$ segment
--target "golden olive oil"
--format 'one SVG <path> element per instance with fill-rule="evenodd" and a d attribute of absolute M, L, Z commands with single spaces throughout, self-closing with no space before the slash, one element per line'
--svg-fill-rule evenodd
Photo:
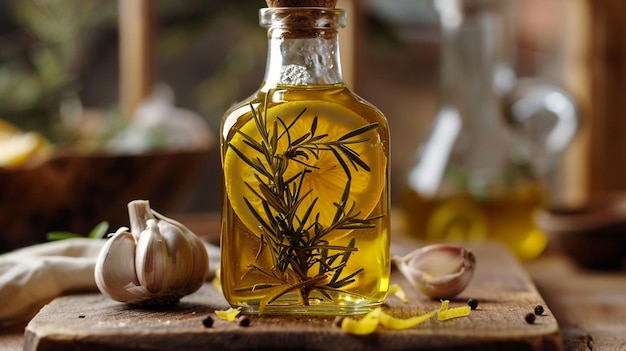
<path fill-rule="evenodd" d="M 302 87 L 286 86 L 260 92 L 229 110 L 223 119 L 221 151 L 223 183 L 221 284 L 225 297 L 232 306 L 241 308 L 245 313 L 305 313 L 328 314 L 366 312 L 383 301 L 388 290 L 390 270 L 389 245 L 389 140 L 386 120 L 378 110 L 354 94 L 342 84 Z"/>
<path fill-rule="evenodd" d="M 402 205 L 407 233 L 426 242 L 440 242 L 444 241 L 462 243 L 490 240 L 495 240 L 504 243 L 521 259 L 530 259 L 539 255 L 545 248 L 547 244 L 547 238 L 534 222 L 534 216 L 544 203 L 544 189 L 536 183 L 531 185 L 506 192 L 483 197 L 472 196 L 468 194 L 452 196 L 440 196 L 432 198 L 426 198 L 411 190 L 403 192 L 402 199 Z"/>

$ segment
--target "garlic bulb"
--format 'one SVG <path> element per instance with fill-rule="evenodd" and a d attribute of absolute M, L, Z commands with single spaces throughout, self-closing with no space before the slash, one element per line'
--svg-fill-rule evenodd
<path fill-rule="evenodd" d="M 404 257 L 394 257 L 393 261 L 397 267 L 409 283 L 424 294 L 432 298 L 441 299 L 449 299 L 454 297 L 463 291 L 472 279 L 476 262 L 473 252 L 462 247 L 453 245 L 443 244 L 432 244 L 413 251 Z"/>
<path fill-rule="evenodd" d="M 207 278 L 209 273 L 209 259 L 204 243 L 192 232 L 182 224 L 164 216 L 151 209 L 148 200 L 135 200 L 128 204 L 129 216 L 131 227 L 130 231 L 125 227 L 120 228 L 108 240 L 100 253 L 95 266 L 95 279 L 100 292 L 116 301 L 140 305 L 176 303 L 182 297 L 198 290 Z"/>

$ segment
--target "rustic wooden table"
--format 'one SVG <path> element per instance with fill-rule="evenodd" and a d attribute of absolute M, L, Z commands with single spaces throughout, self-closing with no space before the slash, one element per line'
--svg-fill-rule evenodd
<path fill-rule="evenodd" d="M 576 266 L 564 256 L 558 253 L 550 253 L 525 264 L 526 268 L 544 299 L 558 320 L 564 339 L 566 350 L 579 351 L 585 350 L 592 351 L 611 351 L 626 350 L 626 272 L 591 271 L 582 269 Z"/>
<path fill-rule="evenodd" d="M 591 271 L 582 269 L 576 266 L 559 252 L 550 251 L 536 259 L 523 264 L 559 324 L 566 350 L 612 351 L 626 350 L 626 272 Z M 216 240 L 216 234 L 220 231 L 216 215 L 204 215 L 200 217 L 193 216 L 184 221 L 196 232 L 208 235 L 210 241 Z M 0 350 L 22 350 L 24 345 L 24 324 L 7 330 L 0 330 Z"/>

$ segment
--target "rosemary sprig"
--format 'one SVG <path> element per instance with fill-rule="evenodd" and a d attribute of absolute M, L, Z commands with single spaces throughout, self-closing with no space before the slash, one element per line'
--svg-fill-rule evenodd
<path fill-rule="evenodd" d="M 344 274 L 344 270 L 353 252 L 358 251 L 355 237 L 346 246 L 330 244 L 326 236 L 337 230 L 356 230 L 376 227 L 373 221 L 381 217 L 361 218 L 355 203 L 349 199 L 353 172 L 363 171 L 370 172 L 370 167 L 352 147 L 370 140 L 363 135 L 379 127 L 375 122 L 351 131 L 334 140 L 327 140 L 329 134 L 318 134 L 318 117 L 314 116 L 309 130 L 301 135 L 294 135 L 293 128 L 307 112 L 305 108 L 289 123 L 277 116 L 273 123 L 267 123 L 267 99 L 261 112 L 250 106 L 258 137 L 234 129 L 243 139 L 243 143 L 251 148 L 251 153 L 245 153 L 229 142 L 229 146 L 238 157 L 255 171 L 255 186 L 245 183 L 249 190 L 260 201 L 261 206 L 256 206 L 247 198 L 242 199 L 262 229 L 257 259 L 266 251 L 272 258 L 272 267 L 268 269 L 251 263 L 246 274 L 258 274 L 265 277 L 265 283 L 239 289 L 239 291 L 254 291 L 267 289 L 266 297 L 261 301 L 260 311 L 286 294 L 297 292 L 303 304 L 308 305 L 311 292 L 317 291 L 327 299 L 332 300 L 330 292 L 337 291 L 355 282 L 355 277 L 365 269 L 361 268 Z M 342 168 L 347 180 L 340 198 L 334 203 L 335 209 L 332 221 L 326 225 L 320 224 L 320 212 L 315 210 L 319 198 L 315 198 L 304 208 L 304 200 L 311 196 L 312 189 L 304 192 L 303 186 L 305 178 L 317 168 L 312 161 L 319 159 L 322 153 L 331 153 Z M 288 178 L 286 174 L 291 161 L 304 166 L 302 171 Z M 279 151 L 279 143 L 286 143 L 286 150 Z"/>

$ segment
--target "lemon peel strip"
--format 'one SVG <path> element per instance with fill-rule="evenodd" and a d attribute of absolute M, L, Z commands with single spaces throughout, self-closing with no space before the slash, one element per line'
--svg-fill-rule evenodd
<path fill-rule="evenodd" d="M 442 304 L 438 312 L 438 320 L 441 321 L 462 317 L 469 316 L 471 312 L 471 307 L 467 305 L 465 306 L 453 308 L 449 308 L 449 300 L 441 300 Z"/>
<path fill-rule="evenodd" d="M 362 319 L 357 320 L 350 318 L 344 318 L 341 324 L 341 328 L 346 332 L 356 335 L 367 335 L 373 333 L 377 328 L 379 324 L 387 328 L 398 330 L 407 329 L 420 324 L 432 318 L 436 315 L 439 321 L 443 321 L 455 318 L 469 316 L 471 312 L 471 308 L 467 306 L 453 308 L 449 308 L 449 300 L 442 300 L 440 308 L 419 316 L 404 319 L 394 317 L 386 313 L 379 307 L 365 315 Z"/>
<path fill-rule="evenodd" d="M 351 334 L 358 335 L 367 335 L 373 333 L 376 329 L 379 323 L 380 319 L 380 315 L 382 312 L 381 308 L 377 308 L 367 314 L 361 319 L 357 320 L 350 318 L 344 318 L 341 324 L 341 329 Z"/>
<path fill-rule="evenodd" d="M 438 313 L 445 313 L 446 310 L 447 312 L 449 305 L 449 300 L 441 300 L 441 305 L 438 311 Z"/>
<path fill-rule="evenodd" d="M 240 310 L 231 307 L 227 310 L 219 310 L 215 311 L 216 316 L 220 318 L 231 322 L 235 320 L 237 316 L 240 312 Z"/>
<path fill-rule="evenodd" d="M 471 310 L 470 306 L 461 306 L 463 307 L 459 307 L 448 309 L 447 310 L 442 312 L 438 312 L 438 320 L 441 321 L 462 317 L 469 316 L 471 312 Z"/>
<path fill-rule="evenodd" d="M 221 277 L 221 270 L 217 267 L 214 278 L 212 280 L 213 287 L 219 292 L 222 292 Z"/>
<path fill-rule="evenodd" d="M 407 303 L 408 301 L 405 292 L 398 284 L 394 283 L 389 286 L 388 292 L 389 294 L 393 294 L 398 298 L 402 301 L 400 302 Z"/>
<path fill-rule="evenodd" d="M 418 316 L 405 319 L 396 318 L 386 313 L 382 312 L 379 318 L 380 324 L 388 328 L 398 330 L 407 329 L 422 323 L 431 318 L 437 313 L 437 309 L 426 314 Z"/>

